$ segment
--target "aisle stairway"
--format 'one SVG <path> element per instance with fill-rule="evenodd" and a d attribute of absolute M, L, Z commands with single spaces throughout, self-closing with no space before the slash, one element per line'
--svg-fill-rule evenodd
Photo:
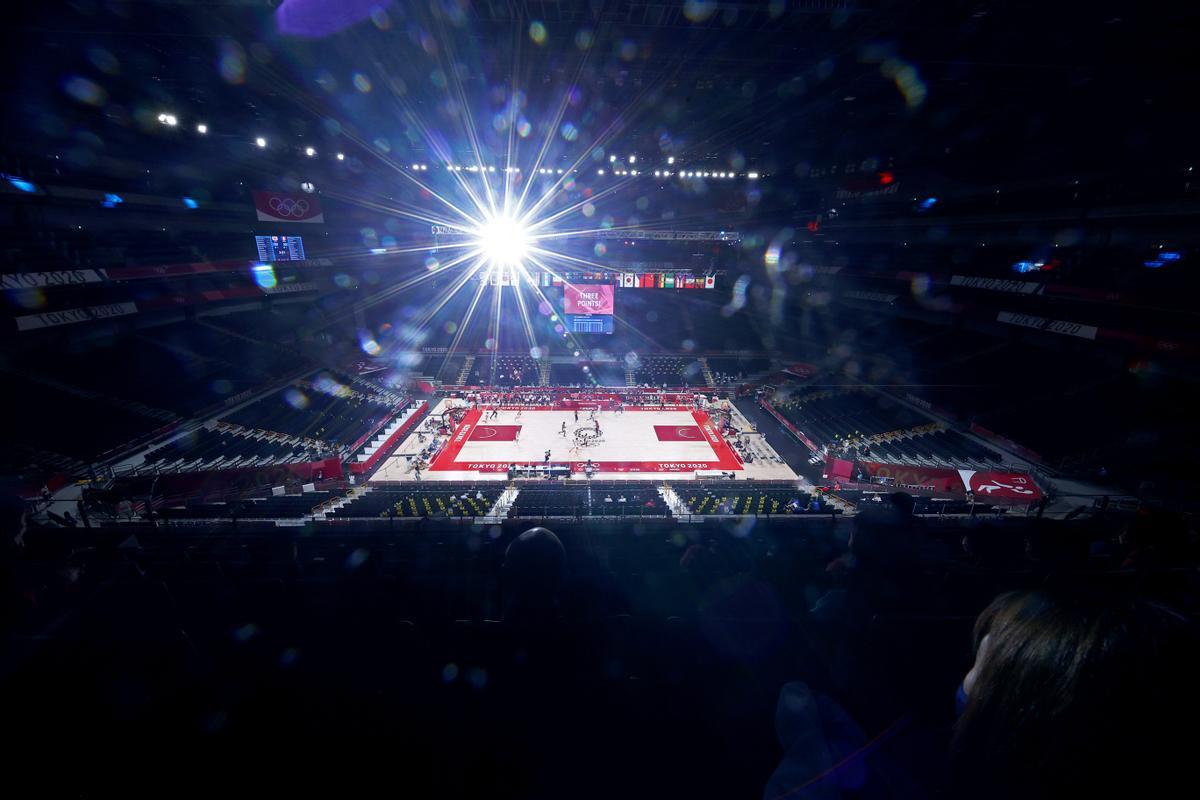
<path fill-rule="evenodd" d="M 511 483 L 500 495 L 494 505 L 480 521 L 487 523 L 501 523 L 506 519 L 509 511 L 518 496 L 520 489 Z"/>
<path fill-rule="evenodd" d="M 414 415 L 422 412 L 421 404 L 406 409 L 401 413 L 392 418 L 390 422 L 376 433 L 372 438 L 357 454 L 355 458 L 357 462 L 366 462 L 378 451 L 397 430 L 403 426 L 408 419 Z"/>
<path fill-rule="evenodd" d="M 670 486 L 664 484 L 657 489 L 659 493 L 674 517 L 685 520 L 690 518 L 690 512 L 686 504 Z"/>
<path fill-rule="evenodd" d="M 345 495 L 327 504 L 318 511 L 314 512 L 313 518 L 317 520 L 324 520 L 326 516 L 355 500 L 373 491 L 373 487 L 367 485 L 363 485 L 354 488 Z"/>
<path fill-rule="evenodd" d="M 472 372 L 476 357 L 473 355 L 468 355 L 465 360 L 463 366 L 456 379 L 456 385 L 462 385 L 466 384 Z"/>

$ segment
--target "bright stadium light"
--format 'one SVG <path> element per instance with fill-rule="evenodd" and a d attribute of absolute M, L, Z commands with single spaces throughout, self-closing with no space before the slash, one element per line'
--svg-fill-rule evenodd
<path fill-rule="evenodd" d="M 598 169 L 597 171 L 598 175 L 603 176 L 605 173 L 606 172 L 602 169 Z"/>
<path fill-rule="evenodd" d="M 748 179 L 754 180 L 759 178 L 759 173 L 755 172 L 751 172 L 747 174 Z"/>
<path fill-rule="evenodd" d="M 159 114 L 157 118 L 159 122 L 170 127 L 177 125 L 177 119 L 175 115 L 163 112 Z"/>
<path fill-rule="evenodd" d="M 518 266 L 526 258 L 529 247 L 529 233 L 519 221 L 509 216 L 495 216 L 476 229 L 477 244 L 488 262 L 497 266 Z"/>
<path fill-rule="evenodd" d="M 636 159 L 637 160 L 635 155 L 630 155 L 628 159 L 629 163 L 631 164 L 636 163 Z"/>
<path fill-rule="evenodd" d="M 668 165 L 673 165 L 675 160 L 674 157 L 668 157 L 667 161 Z"/>
<path fill-rule="evenodd" d="M 337 160 L 342 161 L 344 161 L 345 157 L 343 153 L 338 152 L 336 155 Z"/>
<path fill-rule="evenodd" d="M 260 148 L 264 148 L 267 146 L 267 142 L 266 138 L 262 137 L 257 137 L 255 141 L 256 146 Z"/>
<path fill-rule="evenodd" d="M 615 163 L 616 161 L 616 156 L 614 155 L 610 155 L 610 163 Z"/>
<path fill-rule="evenodd" d="M 207 134 L 208 130 L 208 126 L 203 123 L 199 123 L 196 127 L 197 132 L 202 135 Z"/>

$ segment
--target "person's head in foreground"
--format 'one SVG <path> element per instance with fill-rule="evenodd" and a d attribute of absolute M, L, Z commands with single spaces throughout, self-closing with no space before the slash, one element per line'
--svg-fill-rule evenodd
<path fill-rule="evenodd" d="M 975 629 L 976 659 L 960 690 L 960 712 L 952 747 L 955 796 L 965 798 L 1033 798 L 1166 797 L 1190 783 L 1191 752 L 1195 751 L 1200 643 L 1194 625 L 1182 615 L 1145 599 L 1063 591 L 1033 591 L 1002 594 L 978 618 Z"/>
<path fill-rule="evenodd" d="M 564 546 L 554 533 L 544 527 L 536 527 L 524 532 L 511 542 L 506 551 L 503 569 L 507 600 L 507 617 L 512 618 L 538 619 L 553 615 L 557 606 L 558 595 L 564 576 L 566 558 Z"/>

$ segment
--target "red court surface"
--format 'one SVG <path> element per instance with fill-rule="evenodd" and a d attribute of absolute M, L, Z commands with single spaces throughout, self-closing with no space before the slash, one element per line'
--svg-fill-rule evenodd
<path fill-rule="evenodd" d="M 516 441 L 522 426 L 518 425 L 493 425 L 481 424 L 476 426 L 470 435 L 469 440 L 478 442 L 487 441 L 501 442 L 506 441 Z"/>
<path fill-rule="evenodd" d="M 659 441 L 701 441 L 705 439 L 704 434 L 698 426 L 655 425 L 654 429 L 656 436 Z"/>

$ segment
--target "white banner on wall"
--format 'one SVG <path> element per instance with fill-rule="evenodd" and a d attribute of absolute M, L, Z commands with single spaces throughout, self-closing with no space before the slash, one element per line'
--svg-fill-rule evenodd
<path fill-rule="evenodd" d="M 81 308 L 56 311 L 18 317 L 16 319 L 18 330 L 24 331 L 134 314 L 139 310 L 134 302 L 125 302 Z"/>
<path fill-rule="evenodd" d="M 107 281 L 108 277 L 104 270 L 79 269 L 75 270 L 4 274 L 0 276 L 0 289 L 13 290 L 74 285 Z"/>
<path fill-rule="evenodd" d="M 1052 320 L 1036 316 L 1004 311 L 1000 311 L 997 316 L 997 320 L 1004 323 L 1093 340 L 1095 339 L 1098 332 L 1098 327 L 1059 320 Z"/>

